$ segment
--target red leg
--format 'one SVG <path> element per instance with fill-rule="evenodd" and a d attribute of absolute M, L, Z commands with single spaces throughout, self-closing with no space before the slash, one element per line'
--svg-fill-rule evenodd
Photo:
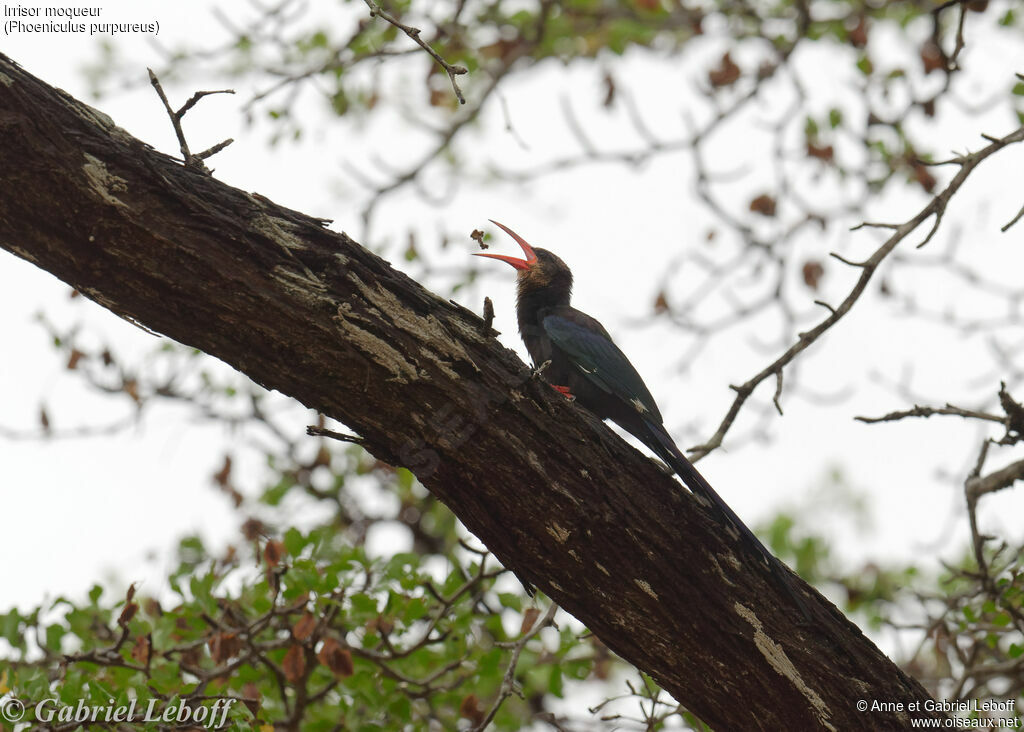
<path fill-rule="evenodd" d="M 566 386 L 561 386 L 552 384 L 552 388 L 553 388 L 559 392 L 568 399 L 572 400 L 576 397 L 570 392 L 570 387 Z"/>

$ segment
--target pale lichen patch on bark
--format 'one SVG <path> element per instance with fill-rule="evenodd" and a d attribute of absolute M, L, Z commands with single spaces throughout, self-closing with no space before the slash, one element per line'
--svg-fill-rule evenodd
<path fill-rule="evenodd" d="M 708 558 L 716 567 L 718 572 L 725 578 L 725 574 L 719 560 L 726 562 L 735 571 L 740 571 L 743 566 L 739 558 L 729 550 L 721 554 L 715 554 L 708 552 L 705 554 Z"/>
<path fill-rule="evenodd" d="M 303 272 L 308 280 L 320 282 L 322 288 L 326 290 L 326 286 L 320 280 L 293 252 L 298 251 L 304 251 L 309 248 L 308 244 L 301 238 L 290 233 L 286 229 L 295 227 L 290 222 L 262 213 L 260 213 L 253 217 L 251 224 L 252 228 L 278 245 L 285 253 Z"/>
<path fill-rule="evenodd" d="M 289 296 L 299 300 L 304 301 L 312 307 L 320 305 L 324 299 L 320 294 L 326 292 L 327 288 L 322 281 L 316 278 L 312 279 L 306 274 L 284 266 L 277 265 L 272 268 L 270 275 L 276 281 Z"/>
<path fill-rule="evenodd" d="M 83 153 L 87 162 L 81 167 L 89 180 L 90 188 L 99 194 L 104 201 L 110 204 L 126 208 L 126 204 L 119 200 L 113 193 L 125 192 L 127 188 L 127 181 L 109 172 L 104 162 L 88 153 Z"/>
<path fill-rule="evenodd" d="M 559 483 L 554 482 L 549 485 L 549 489 L 553 490 L 563 496 L 575 505 L 582 505 L 584 502 L 575 494 L 567 489 Z"/>
<path fill-rule="evenodd" d="M 59 90 L 79 114 L 89 122 L 103 129 L 112 137 L 123 143 L 130 144 L 134 142 L 135 138 L 125 130 L 117 125 L 111 116 L 89 105 L 79 101 L 63 90 Z"/>
<path fill-rule="evenodd" d="M 655 599 L 659 599 L 657 594 L 654 591 L 649 583 L 644 580 L 640 579 L 633 579 L 634 583 L 646 594 L 650 596 Z"/>
<path fill-rule="evenodd" d="M 818 718 L 823 728 L 835 731 L 836 729 L 829 721 L 831 715 L 826 704 L 817 693 L 805 683 L 799 672 L 782 647 L 764 632 L 763 624 L 752 610 L 737 602 L 733 606 L 736 612 L 750 624 L 754 630 L 753 638 L 755 645 L 773 669 L 782 676 L 790 681 L 815 710 Z"/>
<path fill-rule="evenodd" d="M 332 318 L 341 332 L 343 339 L 361 353 L 390 371 L 395 382 L 406 384 L 417 379 L 417 368 L 405 358 L 403 354 L 386 341 L 357 325 L 350 312 L 349 314 L 340 306 L 336 315 Z"/>
<path fill-rule="evenodd" d="M 430 343 L 431 347 L 422 350 L 421 355 L 435 364 L 448 378 L 459 379 L 458 374 L 448 366 L 451 361 L 459 360 L 469 364 L 479 374 L 480 369 L 459 341 L 453 337 L 434 315 L 428 314 L 424 317 L 411 316 L 409 308 L 400 302 L 393 293 L 385 289 L 379 284 L 371 285 L 353 274 L 348 277 L 357 287 L 367 302 L 371 304 L 396 327 L 407 333 Z M 439 350 L 442 344 L 447 353 L 443 353 Z"/>
<path fill-rule="evenodd" d="M 290 224 L 286 221 L 269 215 L 265 213 L 259 213 L 251 221 L 252 228 L 278 244 L 288 251 L 304 251 L 309 248 L 308 244 L 301 238 L 290 233 L 286 229 Z"/>
<path fill-rule="evenodd" d="M 552 523 L 546 527 L 547 532 L 561 544 L 566 542 L 571 534 L 571 531 L 565 529 L 556 523 Z"/>
<path fill-rule="evenodd" d="M 0 84 L 10 87 L 14 84 L 14 80 L 6 74 L 0 73 Z"/>
<path fill-rule="evenodd" d="M 611 576 L 610 572 L 599 562 L 594 562 L 596 568 L 607 576 Z"/>

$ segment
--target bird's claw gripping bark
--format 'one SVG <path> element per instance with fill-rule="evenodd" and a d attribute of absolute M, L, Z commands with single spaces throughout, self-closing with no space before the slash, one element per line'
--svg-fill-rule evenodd
<path fill-rule="evenodd" d="M 532 378 L 540 378 L 542 374 L 552 363 L 550 359 L 545 361 L 535 368 L 533 370 L 532 374 Z"/>

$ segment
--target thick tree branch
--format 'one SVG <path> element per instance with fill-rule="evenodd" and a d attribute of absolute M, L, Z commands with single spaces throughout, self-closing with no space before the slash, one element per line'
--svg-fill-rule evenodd
<path fill-rule="evenodd" d="M 586 624 L 606 645 L 648 673 L 697 715 L 718 729 L 901 729 L 909 726 L 908 711 L 857 712 L 858 699 L 905 705 L 930 698 L 921 685 L 904 674 L 833 607 L 809 587 L 802 591 L 817 620 L 801 624 L 792 602 L 757 562 L 670 477 L 587 413 L 555 394 L 511 353 L 483 333 L 479 317 L 427 291 L 348 238 L 323 228 L 322 222 L 198 174 L 134 138 L 105 116 L 34 78 L 0 54 L 0 246 L 42 267 L 117 314 L 222 359 L 255 380 L 345 423 L 374 455 L 411 470 L 505 563 Z"/>

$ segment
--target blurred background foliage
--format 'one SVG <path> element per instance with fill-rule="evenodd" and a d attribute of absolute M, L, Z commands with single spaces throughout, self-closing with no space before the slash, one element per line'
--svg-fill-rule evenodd
<path fill-rule="evenodd" d="M 368 129 L 403 138 L 409 147 L 386 162 L 387 141 L 348 160 L 340 195 L 361 214 L 363 241 L 399 257 L 425 283 L 454 293 L 475 281 L 473 265 L 448 266 L 442 251 L 469 232 L 438 231 L 435 242 L 373 232 L 393 195 L 411 191 L 430 202 L 447 200 L 460 185 L 499 190 L 594 165 L 620 164 L 637 175 L 661 156 L 684 155 L 692 161 L 694 198 L 708 217 L 702 235 L 718 249 L 680 253 L 660 273 L 651 311 L 692 340 L 688 358 L 724 330 L 772 311 L 781 342 L 793 339 L 804 317 L 793 300 L 817 294 L 834 263 L 799 246 L 802 235 L 832 236 L 897 185 L 922 202 L 942 190 L 933 133 L 942 114 L 998 114 L 1013 126 L 1024 124 L 1024 83 L 1011 69 L 971 68 L 972 38 L 1023 40 L 1019 5 L 1009 2 L 682 2 L 675 0 L 349 2 L 249 4 L 245 13 L 214 10 L 220 43 L 161 47 L 164 82 L 211 75 L 258 89 L 243 103 L 246 119 L 279 145 L 317 133 L 317 124 L 341 124 L 354 141 Z M 190 349 L 167 343 L 134 361 L 77 329 L 62 330 L 40 316 L 69 374 L 111 400 L 112 421 L 57 431 L 45 407 L 31 438 L 45 440 L 121 431 L 167 402 L 187 405 L 194 418 L 227 425 L 223 462 L 210 466 L 211 484 L 237 511 L 238 535 L 225 549 L 210 550 L 199 536 L 183 537 L 163 588 L 97 584 L 87 598 L 66 597 L 0 615 L 0 693 L 73 705 L 157 701 L 157 709 L 236 698 L 228 716 L 235 728 L 328 729 L 703 729 L 701 723 L 564 613 L 551 617 L 546 597 L 532 598 L 407 471 L 378 462 L 353 443 L 305 435 L 305 426 L 344 431 Z M 816 510 L 866 517 L 860 493 L 838 469 L 822 477 L 809 502 L 784 511 L 760 531 L 772 550 L 870 631 L 896 630 L 896 660 L 938 696 L 1020 699 L 1024 685 L 1021 548 L 975 530 L 961 560 L 936 573 L 916 563 L 848 566 L 836 560 L 829 536 L 816 527 Z M 539 152 L 518 138 L 523 114 L 507 100 L 542 74 L 580 71 L 589 84 L 583 112 L 569 99 L 546 120 L 567 143 Z M 682 126 L 667 134 L 632 87 L 628 62 L 637 57 L 668 67 L 689 98 Z M 137 84 L 137 67 L 109 41 L 86 72 L 100 98 Z M 989 425 L 982 438 L 1012 450 L 1019 438 L 1012 396 L 1002 400 L 986 382 L 989 403 L 967 415 Z M 773 111 L 745 173 L 723 173 L 715 163 L 765 105 Z M 944 261 L 952 278 L 1015 305 L 1023 293 L 965 268 L 950 254 Z M 913 282 L 893 275 L 881 283 L 882 295 L 905 310 L 917 307 Z M 1020 381 L 1020 348 L 992 356 L 1011 389 Z M 823 52 L 831 56 L 836 84 L 806 79 Z M 394 551 L 366 551 L 373 535 Z M 692 274 L 684 287 L 674 275 L 685 265 Z M 953 329 L 977 325 L 949 317 Z M 609 134 L 599 115 L 616 120 Z"/>

